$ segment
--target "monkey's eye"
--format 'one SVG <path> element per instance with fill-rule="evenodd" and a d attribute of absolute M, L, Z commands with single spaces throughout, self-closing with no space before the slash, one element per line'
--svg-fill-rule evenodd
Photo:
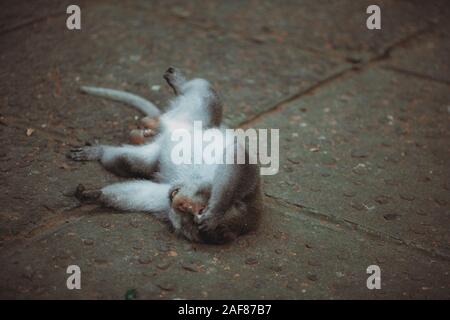
<path fill-rule="evenodd" d="M 172 201 L 175 195 L 179 192 L 179 188 L 177 188 L 173 190 L 170 195 L 170 200 Z"/>
<path fill-rule="evenodd" d="M 204 211 L 206 208 L 207 207 L 203 207 L 199 210 L 198 215 L 201 215 Z"/>

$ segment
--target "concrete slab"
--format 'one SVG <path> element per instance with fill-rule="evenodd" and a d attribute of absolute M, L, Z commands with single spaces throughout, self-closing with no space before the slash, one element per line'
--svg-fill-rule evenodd
<path fill-rule="evenodd" d="M 276 42 L 264 43 L 256 42 L 212 28 L 204 28 L 183 18 L 166 5 L 155 8 L 138 4 L 132 5 L 121 2 L 101 3 L 83 8 L 83 24 L 81 32 L 65 30 L 65 17 L 58 17 L 33 27 L 31 34 L 28 28 L 4 35 L 4 47 L 8 48 L 0 59 L 10 62 L 2 75 L 9 81 L 3 92 L 9 99 L 3 103 L 13 111 L 19 105 L 22 109 L 31 108 L 30 97 L 37 96 L 48 102 L 47 109 L 54 109 L 68 101 L 68 96 L 78 100 L 77 88 L 83 83 L 129 90 L 144 95 L 163 107 L 172 94 L 161 76 L 169 65 L 175 65 L 186 70 L 189 76 L 204 77 L 215 83 L 224 97 L 227 124 L 236 125 L 248 118 L 268 109 L 283 99 L 309 87 L 321 80 L 350 67 L 350 64 L 322 54 L 309 52 L 288 44 L 281 46 Z M 94 108 L 100 105 L 100 101 L 91 100 Z M 15 68 L 17 64 L 23 65 L 20 69 Z M 47 87 L 53 88 L 53 92 L 48 92 Z M 151 90 L 156 87 L 161 89 Z"/>
<path fill-rule="evenodd" d="M 280 128 L 280 145 L 281 169 L 278 175 L 267 177 L 265 188 L 267 194 L 294 204 L 316 209 L 320 213 L 334 220 L 353 224 L 357 227 L 425 249 L 448 258 L 449 254 L 448 212 L 450 201 L 448 190 L 448 178 L 450 174 L 447 163 L 449 156 L 448 142 L 449 136 L 447 103 L 450 96 L 446 85 L 377 69 L 371 69 L 361 74 L 357 74 L 321 89 L 313 95 L 304 97 L 286 106 L 284 110 L 267 118 L 256 126 L 263 128 Z"/>
<path fill-rule="evenodd" d="M 235 244 L 226 246 L 208 246 L 191 244 L 170 234 L 166 226 L 145 214 L 116 214 L 95 209 L 85 213 L 81 220 L 27 242 L 20 251 L 2 252 L 0 283 L 0 294 L 1 298 L 76 299 L 124 299 L 126 292 L 131 289 L 136 289 L 138 299 L 253 299 L 281 299 L 324 298 L 331 299 L 354 298 L 448 298 L 449 287 L 448 263 L 439 263 L 422 255 L 417 255 L 404 246 L 369 238 L 366 234 L 324 221 L 305 218 L 306 211 L 278 204 L 268 199 L 267 210 L 261 230 L 256 234 L 243 237 Z M 379 265 L 382 271 L 383 290 L 370 290 L 366 288 L 367 267 L 373 264 Z M 82 290 L 68 290 L 66 286 L 67 275 L 66 268 L 73 263 L 81 267 Z"/>
<path fill-rule="evenodd" d="M 392 58 L 385 62 L 388 68 L 408 74 L 412 76 L 428 78 L 432 80 L 439 81 L 450 84 L 450 59 L 449 55 L 450 49 L 450 38 L 447 33 L 442 32 L 434 32 L 429 34 L 425 34 L 417 38 L 414 42 L 392 51 Z"/>
<path fill-rule="evenodd" d="M 315 52 L 324 52 L 330 55 L 335 55 L 351 61 L 362 61 L 370 59 L 383 53 L 396 43 L 426 28 L 431 24 L 444 21 L 448 15 L 448 7 L 446 1 L 405 1 L 383 0 L 376 3 L 381 9 L 382 29 L 373 31 L 367 29 L 366 22 L 368 15 L 366 11 L 367 7 L 375 3 L 368 0 L 355 2 L 350 0 L 338 1 L 287 1 L 277 2 L 268 0 L 255 2 L 229 1 L 224 2 L 208 1 L 192 1 L 188 3 L 181 1 L 164 2 L 164 6 L 171 9 L 177 16 L 183 17 L 186 21 L 209 29 L 216 28 L 227 34 L 234 34 L 257 43 L 276 44 L 283 46 L 287 45 Z M 153 4 L 147 4 L 146 8 L 151 8 Z"/>

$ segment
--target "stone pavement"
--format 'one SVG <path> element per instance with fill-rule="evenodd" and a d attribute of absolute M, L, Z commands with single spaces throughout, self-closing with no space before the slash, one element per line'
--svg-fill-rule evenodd
<path fill-rule="evenodd" d="M 383 299 L 450 298 L 450 147 L 450 53 L 450 5 L 445 1 L 171 1 L 78 1 L 82 10 L 82 31 L 68 31 L 65 26 L 65 7 L 73 2 L 48 0 L 36 2 L 21 0 L 4 4 L 0 13 L 0 240 L 0 298 L 123 299 L 128 290 L 135 289 L 137 299 L 270 298 L 297 299 Z M 95 163 L 72 163 L 64 157 L 70 147 L 96 141 L 115 144 L 126 142 L 127 132 L 136 125 L 137 112 L 123 105 L 79 94 L 78 86 L 88 84 L 123 89 L 143 95 L 162 107 L 172 94 L 160 75 L 172 64 L 212 81 L 224 97 L 226 123 L 233 127 L 280 128 L 280 173 L 263 177 L 266 209 L 260 230 L 225 246 L 196 245 L 174 236 L 165 225 L 147 214 L 115 212 L 93 206 L 80 206 L 71 194 L 79 182 L 97 188 L 118 180 Z M 366 29 L 366 7 L 375 2 L 381 6 L 382 30 L 373 31 Z M 82 269 L 82 290 L 66 289 L 66 268 L 74 263 Z M 378 265 L 381 269 L 382 290 L 367 290 L 367 266 Z"/>

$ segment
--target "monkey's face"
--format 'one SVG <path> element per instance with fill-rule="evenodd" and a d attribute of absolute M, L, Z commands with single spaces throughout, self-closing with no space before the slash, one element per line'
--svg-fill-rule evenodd
<path fill-rule="evenodd" d="M 205 188 L 201 186 L 196 186 L 195 183 L 188 186 L 186 185 L 179 185 L 172 187 L 169 191 L 169 199 L 171 208 L 169 214 L 169 218 L 175 228 L 175 230 L 183 235 L 188 239 L 195 242 L 202 242 L 201 235 L 197 225 L 194 220 L 194 217 L 203 213 L 208 203 L 210 195 L 210 188 Z"/>
<path fill-rule="evenodd" d="M 180 185 L 172 187 L 169 192 L 169 196 L 171 207 L 171 211 L 169 214 L 169 218 L 171 215 L 175 216 L 176 223 L 174 224 L 175 230 L 183 235 L 190 241 L 214 244 L 220 244 L 230 241 L 229 234 L 226 230 L 217 229 L 206 231 L 202 231 L 198 229 L 198 225 L 194 222 L 194 218 L 196 215 L 200 215 L 206 210 L 211 194 L 211 185 L 195 185 L 193 183 L 189 185 Z M 174 222 L 173 218 L 170 219 Z"/>
<path fill-rule="evenodd" d="M 210 196 L 210 186 L 200 185 L 201 186 L 189 185 L 179 185 L 173 187 L 169 192 L 169 196 L 171 207 L 176 213 L 180 215 L 185 216 L 192 218 L 197 215 L 201 215 L 204 211 L 208 203 Z"/>

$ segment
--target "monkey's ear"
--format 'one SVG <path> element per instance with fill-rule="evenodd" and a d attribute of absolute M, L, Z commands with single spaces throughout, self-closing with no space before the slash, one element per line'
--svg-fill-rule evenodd
<path fill-rule="evenodd" d="M 175 195 L 179 192 L 180 188 L 181 187 L 173 187 L 175 188 L 171 188 L 169 191 L 169 198 L 170 202 L 172 202 Z"/>
<path fill-rule="evenodd" d="M 202 215 L 205 211 L 207 206 L 205 205 L 201 207 L 200 207 L 198 211 L 197 215 Z"/>

